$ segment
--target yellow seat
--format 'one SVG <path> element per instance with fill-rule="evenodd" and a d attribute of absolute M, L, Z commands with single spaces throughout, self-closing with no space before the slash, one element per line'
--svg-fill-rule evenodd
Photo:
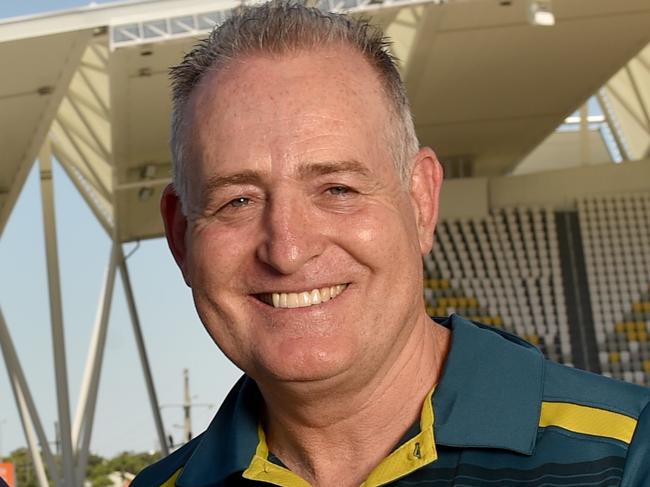
<path fill-rule="evenodd" d="M 539 341 L 539 336 L 535 334 L 531 334 L 533 335 L 528 335 L 525 337 L 527 341 L 534 345 L 539 345 L 540 339 Z"/>
<path fill-rule="evenodd" d="M 627 335 L 628 342 L 629 341 L 638 341 L 638 336 L 636 331 L 628 331 L 626 335 Z"/>
<path fill-rule="evenodd" d="M 646 373 L 650 373 L 650 360 L 644 360 L 643 364 L 643 368 Z"/>
<path fill-rule="evenodd" d="M 619 352 L 610 352 L 609 354 L 610 362 L 613 363 L 619 363 L 620 361 L 620 356 Z"/>
<path fill-rule="evenodd" d="M 622 322 L 617 322 L 615 325 L 615 331 L 618 333 L 623 333 L 625 330 L 625 324 Z"/>

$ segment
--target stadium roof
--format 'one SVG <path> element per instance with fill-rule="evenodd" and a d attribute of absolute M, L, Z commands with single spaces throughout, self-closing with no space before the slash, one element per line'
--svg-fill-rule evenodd
<path fill-rule="evenodd" d="M 227 0 L 148 0 L 95 5 L 69 11 L 0 21 L 0 59 L 5 67 L 0 82 L 0 145 L 4 149 L 0 166 L 0 233 L 4 227 L 31 166 L 46 142 L 109 233 L 115 232 L 120 242 L 162 235 L 157 208 L 158 192 L 169 179 L 170 159 L 168 148 L 169 92 L 167 71 L 195 41 L 240 3 Z M 508 173 L 565 119 L 612 78 L 650 41 L 650 3 L 646 0 L 566 0 L 554 3 L 555 26 L 537 27 L 529 21 L 530 0 L 421 2 L 411 0 L 388 2 L 346 0 L 330 7 L 363 13 L 382 26 L 395 41 L 394 52 L 400 57 L 421 143 L 431 145 L 445 161 L 471 166 L 473 175 L 488 176 Z M 647 49 L 630 68 L 636 76 L 611 81 L 618 94 L 610 99 L 620 127 L 635 133 L 641 142 L 629 149 L 645 156 L 649 131 L 647 87 L 649 59 Z"/>

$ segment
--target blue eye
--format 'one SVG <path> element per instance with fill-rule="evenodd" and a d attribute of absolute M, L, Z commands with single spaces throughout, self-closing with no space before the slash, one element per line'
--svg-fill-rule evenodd
<path fill-rule="evenodd" d="M 334 187 L 330 187 L 327 191 L 331 194 L 335 196 L 339 196 L 347 194 L 349 192 L 349 188 L 348 188 L 344 186 L 335 186 Z"/>
<path fill-rule="evenodd" d="M 250 199 L 245 197 L 239 197 L 229 202 L 228 204 L 233 207 L 238 208 L 247 206 L 250 202 Z"/>

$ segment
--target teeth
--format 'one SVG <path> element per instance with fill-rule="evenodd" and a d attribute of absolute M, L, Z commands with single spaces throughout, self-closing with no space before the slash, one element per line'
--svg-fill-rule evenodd
<path fill-rule="evenodd" d="M 269 304 L 271 304 L 276 308 L 289 308 L 306 307 L 326 302 L 342 293 L 347 288 L 347 283 L 338 285 L 296 293 L 273 293 L 270 295 L 265 295 L 262 299 Z"/>

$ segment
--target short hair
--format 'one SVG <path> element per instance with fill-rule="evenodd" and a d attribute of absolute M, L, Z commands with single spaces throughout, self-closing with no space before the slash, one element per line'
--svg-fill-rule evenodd
<path fill-rule="evenodd" d="M 291 0 L 277 0 L 262 4 L 238 8 L 206 38 L 198 42 L 190 52 L 185 55 L 181 63 L 169 69 L 172 86 L 172 111 L 171 144 L 173 164 L 173 182 L 185 215 L 187 208 L 187 180 L 185 175 L 186 155 L 184 108 L 193 90 L 208 71 L 219 70 L 238 58 L 254 54 L 267 54 L 274 55 L 340 44 L 347 45 L 361 54 L 376 71 L 386 97 L 391 118 L 387 133 L 389 148 L 401 181 L 406 184 L 410 176 L 411 166 L 410 162 L 419 148 L 405 87 L 397 69 L 397 61 L 390 52 L 390 42 L 382 31 L 365 20 L 357 20 L 348 15 L 322 11 Z"/>

